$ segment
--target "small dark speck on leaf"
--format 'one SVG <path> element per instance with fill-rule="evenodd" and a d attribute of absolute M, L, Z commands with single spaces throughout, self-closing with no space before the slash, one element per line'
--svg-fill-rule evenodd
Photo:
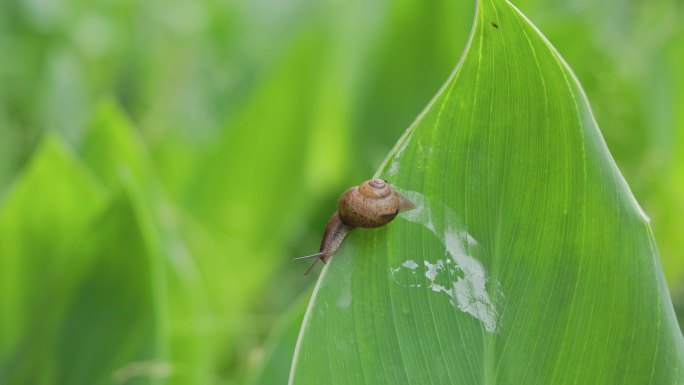
<path fill-rule="evenodd" d="M 492 26 L 498 29 L 499 27 L 499 25 L 497 23 L 493 22 L 491 22 Z"/>

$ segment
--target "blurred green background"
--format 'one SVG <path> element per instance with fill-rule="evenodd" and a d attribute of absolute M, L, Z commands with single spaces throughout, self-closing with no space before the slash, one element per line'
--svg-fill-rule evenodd
<path fill-rule="evenodd" d="M 302 277 L 306 265 L 292 263 L 290 258 L 317 250 L 324 226 L 341 191 L 372 175 L 401 133 L 420 112 L 454 68 L 467 41 L 474 10 L 473 0 L 327 0 L 140 1 L 4 0 L 0 3 L 0 384 L 182 384 L 285 383 L 298 326 L 316 276 Z M 684 35 L 684 2 L 680 0 L 629 1 L 625 0 L 521 0 L 515 3 L 555 45 L 582 81 L 611 152 L 643 208 L 652 219 L 663 266 L 680 321 L 684 316 Z"/>

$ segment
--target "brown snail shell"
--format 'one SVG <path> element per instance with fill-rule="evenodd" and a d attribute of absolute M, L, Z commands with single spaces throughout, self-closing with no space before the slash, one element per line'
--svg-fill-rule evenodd
<path fill-rule="evenodd" d="M 378 227 L 386 224 L 396 217 L 400 210 L 400 196 L 388 183 L 380 179 L 373 179 L 363 183 L 359 186 L 348 189 L 342 196 L 338 204 L 338 211 L 341 221 L 349 226 L 369 228 Z"/>
<path fill-rule="evenodd" d="M 319 259 L 326 263 L 340 247 L 348 231 L 356 227 L 371 228 L 382 226 L 393 220 L 400 212 L 414 208 L 414 204 L 398 192 L 387 181 L 376 178 L 364 182 L 360 185 L 351 188 L 344 192 L 338 203 L 338 210 L 333 214 L 326 227 L 318 254 L 297 258 L 301 259 L 318 258 L 307 271 L 307 275 Z"/>

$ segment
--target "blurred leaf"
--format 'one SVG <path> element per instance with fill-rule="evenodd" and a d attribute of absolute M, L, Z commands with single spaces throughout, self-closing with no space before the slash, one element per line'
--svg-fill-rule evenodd
<path fill-rule="evenodd" d="M 366 178 L 371 169 L 376 167 L 393 143 L 401 129 L 408 125 L 434 94 L 453 67 L 453 63 L 458 59 L 458 50 L 465 46 L 474 9 L 474 2 L 444 0 L 425 2 L 410 0 L 394 0 L 385 3 L 387 8 L 379 21 L 378 36 L 373 42 L 371 49 L 364 53 L 366 62 L 362 76 L 362 86 L 356 100 L 358 111 L 356 128 L 359 138 L 354 145 L 356 153 L 351 159 L 363 167 L 364 174 L 357 174 L 357 178 Z M 366 162 L 360 163 L 358 158 Z"/>
<path fill-rule="evenodd" d="M 235 326 L 252 327 L 250 322 L 236 315 L 248 308 L 260 294 L 259 290 L 282 260 L 284 247 L 306 218 L 303 205 L 322 188 L 309 185 L 309 173 L 326 173 L 332 178 L 340 174 L 341 160 L 331 161 L 323 159 L 344 150 L 324 151 L 327 147 L 339 146 L 343 150 L 347 141 L 321 143 L 320 134 L 313 134 L 322 129 L 340 130 L 340 126 L 320 127 L 326 120 L 307 107 L 312 102 L 326 111 L 341 99 L 319 84 L 327 73 L 326 66 L 311 58 L 312 52 L 326 51 L 326 38 L 317 25 L 308 25 L 293 43 L 286 56 L 274 66 L 274 70 L 254 91 L 235 115 L 226 122 L 226 129 L 213 148 L 207 151 L 194 172 L 194 179 L 189 181 L 183 202 L 190 212 L 181 222 L 191 248 L 198 255 L 200 267 L 207 283 L 212 305 L 221 317 L 220 329 Z M 310 161 L 326 165 L 327 172 L 309 170 L 307 159 L 309 154 L 320 156 Z M 319 181 L 324 186 L 331 186 L 335 179 Z M 311 145 L 323 145 L 322 149 L 311 152 Z M 340 133 L 322 137 L 340 137 Z M 242 293 L 238 295 L 226 295 L 226 293 Z"/>
<path fill-rule="evenodd" d="M 83 154 L 84 160 L 98 177 L 110 188 L 115 188 L 120 185 L 122 180 L 134 180 L 138 182 L 146 181 L 145 177 L 149 177 L 149 171 L 147 167 L 144 148 L 129 119 L 112 100 L 106 99 L 97 104 L 91 124 L 86 136 Z"/>
<path fill-rule="evenodd" d="M 303 170 L 307 144 L 302 138 L 306 138 L 309 127 L 309 111 L 303 101 L 315 101 L 316 91 L 306 84 L 320 76 L 320 67 L 309 59 L 309 52 L 321 48 L 324 42 L 323 38 L 315 35 L 315 30 L 306 30 L 274 72 L 248 99 L 245 105 L 227 125 L 225 134 L 197 172 L 197 181 L 191 184 L 187 203 L 200 218 L 206 219 L 235 235 L 243 242 L 259 248 L 263 242 L 263 234 L 279 235 L 281 221 L 290 216 L 290 205 L 296 204 L 297 195 L 305 188 Z M 272 199 L 274 190 L 279 190 L 280 199 Z M 258 227 L 262 231 L 256 232 L 252 230 Z M 280 213 L 274 219 L 273 213 Z"/>
<path fill-rule="evenodd" d="M 12 187 L 0 208 L 0 315 L 0 358 L 15 343 L 26 335 L 28 324 L 40 314 L 53 289 L 59 286 L 62 277 L 56 274 L 65 265 L 77 266 L 80 262 L 74 261 L 69 253 L 71 243 L 77 241 L 89 223 L 102 207 L 105 192 L 100 185 L 57 137 L 47 134 L 32 160 Z"/>
<path fill-rule="evenodd" d="M 43 383 L 48 384 L 109 384 L 119 376 L 155 377 L 160 366 L 151 360 L 164 358 L 165 334 L 161 315 L 164 302 L 159 299 L 161 289 L 156 258 L 149 239 L 149 229 L 139 225 L 139 215 L 126 198 L 112 205 L 95 226 L 88 227 L 102 208 L 104 192 L 88 171 L 65 148 L 59 139 L 49 135 L 5 202 L 0 220 L 0 245 L 2 249 L 3 277 L 3 332 L 12 332 L 11 338 L 3 338 L 3 342 L 17 342 L 6 353 L 0 367 L 0 379 L 3 384 Z M 132 373 L 126 374 L 125 365 L 141 361 Z"/>
<path fill-rule="evenodd" d="M 124 194 L 114 201 L 79 242 L 73 244 L 67 262 L 55 268 L 59 283 L 53 287 L 39 286 L 42 290 L 49 289 L 49 301 L 44 299 L 40 312 L 35 314 L 27 324 L 28 332 L 24 337 L 20 346 L 9 355 L 0 373 L 3 384 L 103 384 L 156 383 L 155 379 L 169 377 L 174 369 L 168 358 L 168 323 L 164 298 L 164 283 L 159 267 L 159 256 L 150 237 L 149 222 L 136 206 L 132 195 Z"/>
<path fill-rule="evenodd" d="M 59 379 L 54 383 L 83 384 L 140 383 L 129 378 L 144 378 L 165 377 L 169 375 L 170 363 L 164 361 L 168 354 L 168 328 L 163 298 L 164 290 L 163 278 L 160 274 L 158 257 L 149 238 L 149 226 L 128 198 L 124 196 L 113 203 L 91 231 L 80 252 L 91 263 L 74 286 L 59 334 L 55 356 Z"/>
<path fill-rule="evenodd" d="M 415 383 L 446 384 L 554 384 L 607 383 L 640 385 L 679 383 L 684 380 L 684 342 L 679 331 L 658 259 L 650 226 L 609 154 L 578 82 L 555 50 L 516 8 L 503 0 L 480 1 L 471 40 L 456 71 L 423 114 L 405 134 L 378 173 L 400 187 L 420 206 L 390 225 L 376 230 L 355 230 L 321 276 L 301 330 L 290 383 L 401 384 Z"/>
<path fill-rule="evenodd" d="M 144 144 L 129 119 L 112 100 L 105 99 L 99 103 L 84 145 L 84 157 L 88 165 L 114 190 L 130 191 L 136 207 L 136 215 L 143 224 L 148 250 L 156 262 L 152 271 L 156 284 L 156 291 L 153 303 L 164 312 L 164 329 L 159 342 L 167 346 L 170 363 L 150 365 L 151 369 L 167 366 L 170 383 L 206 383 L 213 370 L 212 363 L 208 358 L 214 347 L 213 336 L 207 333 L 202 326 L 210 317 L 205 290 L 205 283 L 200 271 L 196 258 L 186 244 L 180 230 L 178 209 L 167 199 L 163 190 L 157 181 Z"/>
<path fill-rule="evenodd" d="M 663 263 L 673 291 L 673 295 L 679 318 L 680 324 L 684 325 L 684 239 L 681 235 L 681 230 L 684 226 L 684 167 L 684 114 L 684 110 L 680 107 L 684 102 L 684 74 L 680 69 L 680 65 L 684 57 L 684 29 L 679 22 L 677 36 L 666 49 L 666 60 L 668 72 L 672 77 L 662 81 L 669 87 L 668 104 L 672 119 L 669 123 L 671 134 L 667 139 L 669 160 L 666 177 L 658 180 L 662 183 L 655 200 L 653 199 L 652 206 L 656 217 L 661 222 L 656 222 L 658 234 L 658 239 L 663 246 Z M 684 4 L 679 8 L 684 14 Z M 661 231 L 665 231 L 665 236 L 660 236 Z"/>
<path fill-rule="evenodd" d="M 246 383 L 250 385 L 267 385 L 286 384 L 291 367 L 292 357 L 296 343 L 300 327 L 310 295 L 310 290 L 299 297 L 278 321 L 274 326 L 270 336 L 263 349 L 264 359 L 257 368 L 253 370 Z"/>

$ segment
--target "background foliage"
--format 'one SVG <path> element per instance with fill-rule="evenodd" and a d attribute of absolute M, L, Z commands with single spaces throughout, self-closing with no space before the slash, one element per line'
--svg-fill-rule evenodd
<path fill-rule="evenodd" d="M 302 279 L 303 266 L 291 264 L 290 257 L 314 251 L 339 191 L 371 175 L 390 148 L 451 72 L 464 48 L 475 8 L 471 1 L 264 1 L 15 1 L 0 2 L 0 315 L 0 382 L 10 384 L 189 383 L 271 382 L 289 370 L 293 330 L 314 279 Z M 684 57 L 683 4 L 680 0 L 658 0 L 654 2 L 522 0 L 515 3 L 538 26 L 565 57 L 582 82 L 610 150 L 640 203 L 650 217 L 675 306 L 684 312 L 684 109 L 684 73 L 680 68 Z"/>

